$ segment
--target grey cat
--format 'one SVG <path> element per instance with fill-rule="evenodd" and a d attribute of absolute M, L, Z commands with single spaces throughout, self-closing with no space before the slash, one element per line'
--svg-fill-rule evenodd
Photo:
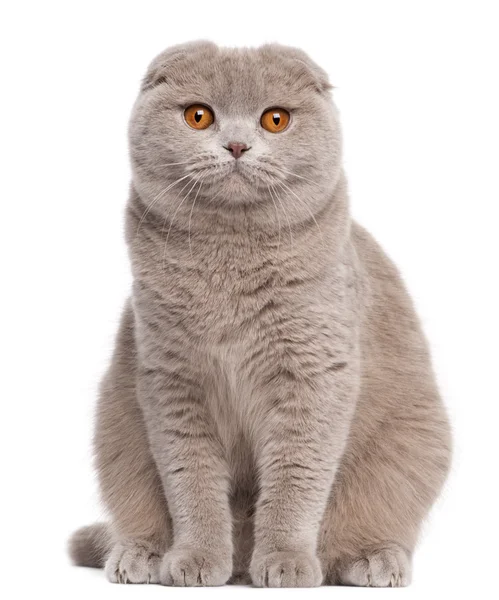
<path fill-rule="evenodd" d="M 370 235 L 350 219 L 342 156 L 340 129 L 326 74 L 300 50 L 271 44 L 255 49 L 223 49 L 205 41 L 169 48 L 151 63 L 133 111 L 129 132 L 133 178 L 126 216 L 126 235 L 134 278 L 132 298 L 125 306 L 112 362 L 101 386 L 94 447 L 101 491 L 112 522 L 83 528 L 73 535 L 69 550 L 75 564 L 104 567 L 110 581 L 190 586 L 245 582 L 272 587 L 336 584 L 364 586 L 406 586 L 411 580 L 411 559 L 421 525 L 444 482 L 451 457 L 450 427 L 432 372 L 426 341 L 397 270 Z"/>

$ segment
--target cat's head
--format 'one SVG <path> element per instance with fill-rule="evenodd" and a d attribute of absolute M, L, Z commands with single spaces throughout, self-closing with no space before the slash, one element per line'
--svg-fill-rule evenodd
<path fill-rule="evenodd" d="M 168 49 L 154 60 L 147 71 L 130 123 L 130 143 L 135 186 L 159 207 L 188 196 L 189 205 L 195 195 L 198 203 L 209 202 L 220 210 L 228 207 L 272 205 L 294 221 L 310 218 L 310 212 L 318 210 L 340 176 L 341 139 L 337 115 L 329 93 L 331 87 L 324 71 L 299 50 L 277 45 L 266 45 L 256 49 L 238 49 L 220 48 L 210 42 L 196 42 Z"/>

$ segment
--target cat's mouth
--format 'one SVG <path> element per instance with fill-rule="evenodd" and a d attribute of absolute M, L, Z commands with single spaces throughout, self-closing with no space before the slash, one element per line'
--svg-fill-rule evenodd
<path fill-rule="evenodd" d="M 200 183 L 201 195 L 207 190 L 211 188 L 211 193 L 221 200 L 225 198 L 243 197 L 248 199 L 266 192 L 269 188 L 273 188 L 282 181 L 282 177 L 267 162 L 243 159 L 215 161 L 196 166 L 191 172 Z"/>
<path fill-rule="evenodd" d="M 236 161 L 231 161 L 234 163 L 228 165 L 228 171 L 227 175 L 237 178 L 241 178 L 254 185 L 265 184 L 272 180 L 276 180 L 276 173 L 269 169 L 264 165 L 256 161 L 250 161 L 238 160 Z"/>
<path fill-rule="evenodd" d="M 227 175 L 229 181 L 244 183 L 254 188 L 259 188 L 264 182 L 264 178 L 262 177 L 262 173 L 260 169 L 253 165 L 245 163 L 237 159 L 231 167 Z"/>
<path fill-rule="evenodd" d="M 215 183 L 218 181 L 244 180 L 250 183 L 255 183 L 258 178 L 258 169 L 252 165 L 250 165 L 241 160 L 231 160 L 211 164 L 206 166 L 199 167 L 194 171 L 199 178 L 207 182 Z"/>

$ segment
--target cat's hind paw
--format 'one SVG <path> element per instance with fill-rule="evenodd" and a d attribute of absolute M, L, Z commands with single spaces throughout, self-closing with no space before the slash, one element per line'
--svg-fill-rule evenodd
<path fill-rule="evenodd" d="M 363 553 L 359 557 L 340 559 L 337 566 L 338 581 L 341 585 L 368 587 L 404 587 L 409 585 L 411 580 L 411 564 L 407 554 L 400 546 L 394 546 L 372 549 Z"/>
<path fill-rule="evenodd" d="M 159 583 L 159 572 L 161 561 L 161 556 L 150 544 L 142 542 L 125 541 L 117 543 L 112 550 L 105 566 L 105 572 L 108 580 L 114 583 Z"/>

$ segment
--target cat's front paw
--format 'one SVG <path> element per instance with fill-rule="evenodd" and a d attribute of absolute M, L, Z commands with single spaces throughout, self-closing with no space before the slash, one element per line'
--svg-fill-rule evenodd
<path fill-rule="evenodd" d="M 159 569 L 161 561 L 160 552 L 153 546 L 146 542 L 131 541 L 121 541 L 115 545 L 110 554 L 105 566 L 105 572 L 108 579 L 113 583 L 159 583 Z"/>
<path fill-rule="evenodd" d="M 267 554 L 254 556 L 251 564 L 250 571 L 251 577 L 254 585 L 258 587 L 316 587 L 321 585 L 323 578 L 319 561 L 315 555 L 302 552 L 285 551 L 287 552 L 274 552 Z"/>
<path fill-rule="evenodd" d="M 164 555 L 160 571 L 160 581 L 163 585 L 172 586 L 220 586 L 225 584 L 232 575 L 232 561 L 230 555 L 224 556 L 222 552 L 220 555 L 208 551 L 180 548 L 173 548 Z"/>

